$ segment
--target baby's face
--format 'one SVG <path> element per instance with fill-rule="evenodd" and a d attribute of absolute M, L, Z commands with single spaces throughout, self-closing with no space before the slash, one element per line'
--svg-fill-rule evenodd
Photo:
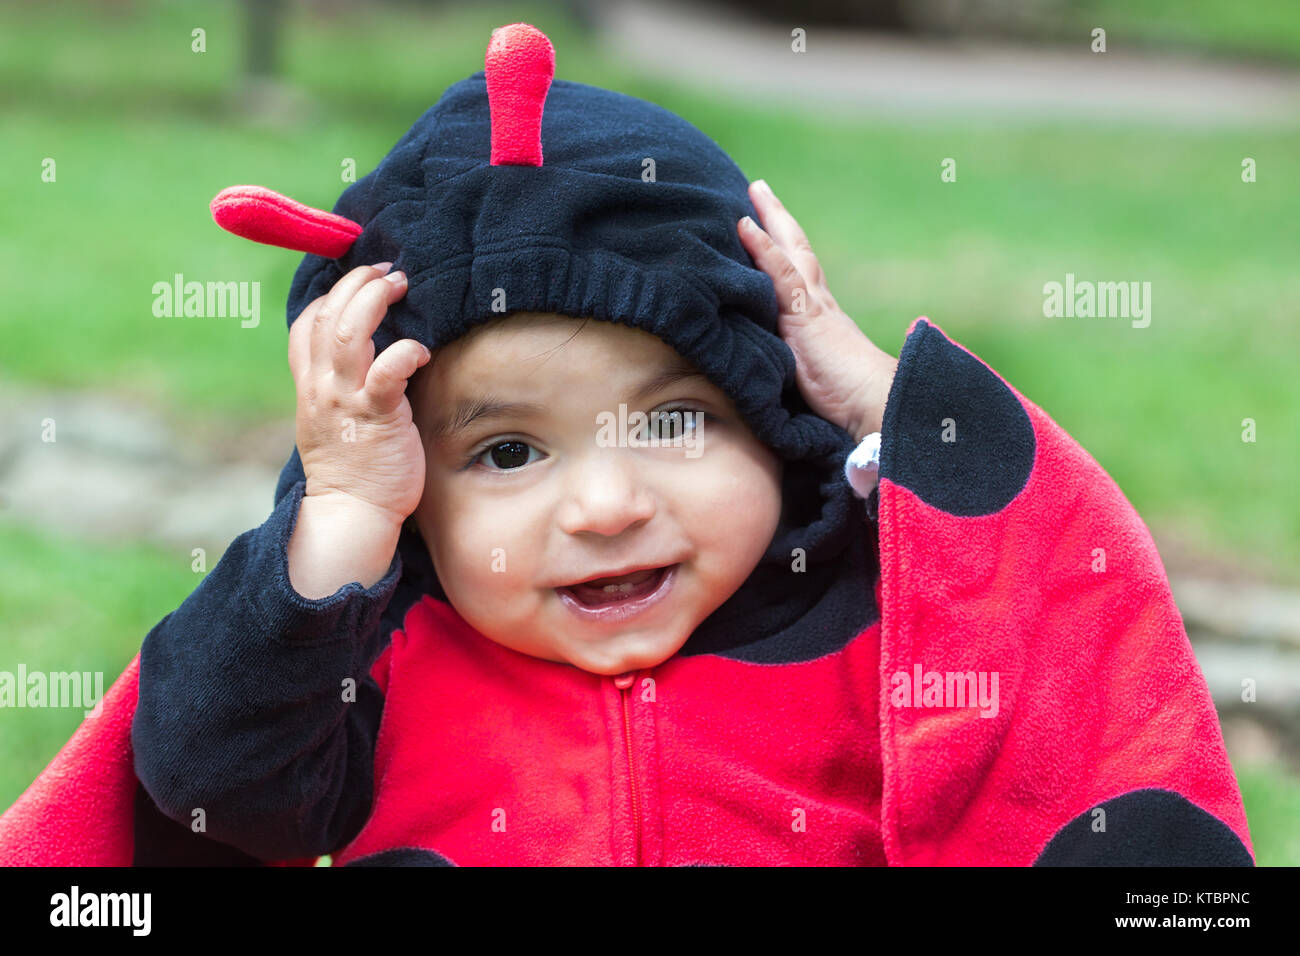
<path fill-rule="evenodd" d="M 608 676 L 657 665 L 675 653 L 704 619 L 735 592 L 755 568 L 775 533 L 781 510 L 781 460 L 752 434 L 726 395 L 701 374 L 640 391 L 668 367 L 688 364 L 665 342 L 642 330 L 609 322 L 519 312 L 443 348 L 412 380 L 408 391 L 427 454 L 426 486 L 415 517 L 447 598 L 464 619 L 487 638 L 520 652 Z M 651 601 L 637 609 L 625 598 L 619 610 L 584 610 L 561 588 L 620 570 L 673 566 Z M 478 410 L 488 401 L 536 406 L 481 416 L 466 426 L 457 409 Z M 695 414 L 619 427 L 635 413 L 667 412 L 675 408 L 704 412 L 702 426 Z M 661 444 L 636 447 L 653 436 Z"/>

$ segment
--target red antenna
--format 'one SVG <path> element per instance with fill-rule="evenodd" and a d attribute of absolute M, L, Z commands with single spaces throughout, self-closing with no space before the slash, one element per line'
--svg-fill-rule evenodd
<path fill-rule="evenodd" d="M 350 219 L 305 205 L 264 187 L 253 185 L 238 185 L 225 188 L 209 203 L 214 220 L 224 229 L 234 234 L 257 242 L 333 258 L 344 256 L 364 228 Z"/>
<path fill-rule="evenodd" d="M 555 56 L 552 44 L 542 31 L 526 23 L 514 23 L 493 30 L 485 56 L 485 73 L 491 121 L 491 164 L 542 166 L 541 125 L 544 103 L 554 74 Z M 253 241 L 337 259 L 346 254 L 363 231 L 363 227 L 350 219 L 305 205 L 262 186 L 238 185 L 221 190 L 209 204 L 214 220 L 225 230 Z"/>
<path fill-rule="evenodd" d="M 519 165 L 542 166 L 541 123 L 545 99 L 555 70 L 555 53 L 551 43 L 544 33 L 527 23 L 515 23 L 494 29 L 488 45 L 485 58 L 485 71 L 491 121 L 491 165 Z"/>

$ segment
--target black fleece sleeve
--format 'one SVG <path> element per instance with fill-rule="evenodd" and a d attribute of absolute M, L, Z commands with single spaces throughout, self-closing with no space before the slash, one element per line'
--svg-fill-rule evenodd
<path fill-rule="evenodd" d="M 369 817 L 373 787 L 373 755 L 384 700 L 369 671 L 400 621 L 388 611 L 403 564 L 397 552 L 384 578 L 367 590 L 354 580 L 327 598 L 305 599 L 291 588 L 286 553 L 306 483 L 292 480 L 296 449 L 277 490 L 277 504 L 264 524 L 237 537 L 192 594 L 148 633 L 141 651 L 139 697 L 132 727 L 136 774 L 163 814 L 189 827 L 195 809 L 203 809 L 207 836 L 264 860 L 300 859 L 331 852 L 351 841 Z M 344 700 L 346 679 L 355 682 L 355 701 Z"/>

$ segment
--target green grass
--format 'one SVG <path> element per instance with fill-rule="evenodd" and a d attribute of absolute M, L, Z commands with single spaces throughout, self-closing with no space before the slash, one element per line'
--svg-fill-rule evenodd
<path fill-rule="evenodd" d="M 1258 866 L 1300 866 L 1300 829 L 1295 824 L 1300 818 L 1300 778 L 1277 767 L 1263 764 L 1250 764 L 1235 767 Z"/>
<path fill-rule="evenodd" d="M 1089 29 L 1083 33 L 1088 37 L 1093 26 L 1107 29 L 1108 50 L 1122 49 L 1131 44 L 1141 49 L 1157 49 L 1225 56 L 1251 56 L 1294 62 L 1300 59 L 1300 20 L 1294 0 L 1252 0 L 1246 3 L 1233 3 L 1220 0 L 1074 0 L 1065 8 L 1070 22 Z"/>
<path fill-rule="evenodd" d="M 340 160 L 350 156 L 364 175 L 448 85 L 479 69 L 490 28 L 516 19 L 536 23 L 557 45 L 557 76 L 642 95 L 682 115 L 713 137 L 751 178 L 766 177 L 811 237 L 839 302 L 880 345 L 897 355 L 908 322 L 924 313 L 1063 425 L 1113 476 L 1149 524 L 1183 528 L 1228 562 L 1251 556 L 1279 578 L 1300 583 L 1300 511 L 1293 502 L 1300 461 L 1300 391 L 1294 386 L 1300 251 L 1299 127 L 1201 129 L 1188 126 L 1062 120 L 1049 124 L 980 118 L 848 121 L 809 109 L 798 115 L 634 75 L 546 5 L 513 4 L 462 10 L 370 8 L 363 19 L 319 17 L 295 21 L 284 50 L 283 71 L 309 103 L 272 127 L 231 105 L 243 44 L 237 4 L 0 6 L 0 107 L 4 112 L 6 203 L 0 205 L 0 272 L 7 303 L 0 315 L 0 374 L 15 382 L 120 393 L 169 411 L 179 423 L 201 419 L 233 423 L 292 417 L 294 394 L 287 368 L 284 304 L 299 254 L 238 240 L 212 223 L 206 204 L 225 185 L 257 182 L 328 210 L 341 192 Z M 188 558 L 144 548 L 111 548 L 1 528 L 2 668 L 120 671 L 153 625 L 194 589 Z M 1143 5 L 1141 16 L 1115 0 L 1094 0 L 1113 49 L 1124 32 L 1154 38 L 1161 27 L 1177 41 L 1300 51 L 1300 16 L 1270 0 L 1243 16 L 1202 3 Z M 1042 287 L 1071 271 L 1080 279 L 1152 282 L 1151 327 L 1136 330 L 1123 320 L 1044 318 Z M 190 279 L 261 282 L 261 324 L 245 330 L 236 319 L 154 318 L 152 286 L 180 272 Z M 8 806 L 77 726 L 79 712 L 44 710 L 9 716 L 20 732 L 0 734 L 0 805 Z M 1260 859 L 1299 863 L 1294 780 L 1272 770 L 1241 775 Z M 207 30 L 207 53 L 190 52 L 190 30 Z M 1258 182 L 1241 183 L 1241 159 L 1258 163 Z M 957 160 L 957 182 L 939 181 L 944 157 Z M 1247 416 L 1258 423 L 1255 444 L 1239 440 Z M 57 161 L 57 182 L 40 181 L 45 157 Z"/>

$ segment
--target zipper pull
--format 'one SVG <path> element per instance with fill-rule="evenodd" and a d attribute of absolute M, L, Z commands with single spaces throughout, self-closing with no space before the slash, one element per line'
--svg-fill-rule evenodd
<path fill-rule="evenodd" d="M 635 670 L 618 676 L 614 680 L 615 686 L 620 690 L 626 690 L 632 685 L 635 679 Z"/>

